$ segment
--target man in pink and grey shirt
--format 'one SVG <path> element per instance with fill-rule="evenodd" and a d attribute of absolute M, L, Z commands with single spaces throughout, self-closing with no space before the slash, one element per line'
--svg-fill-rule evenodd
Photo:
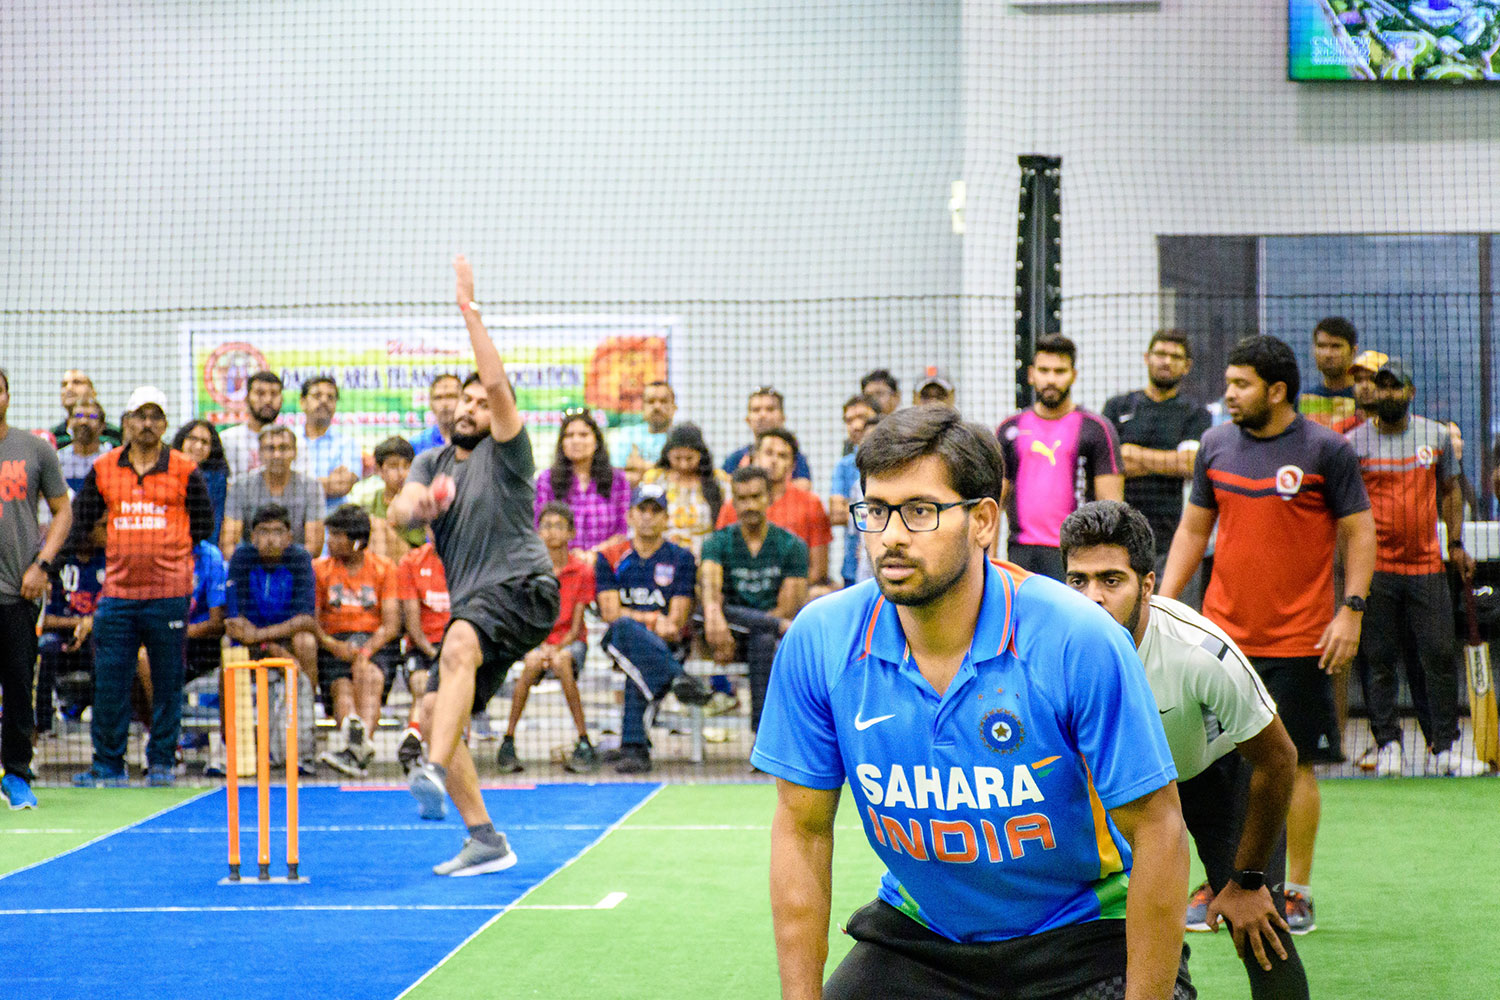
<path fill-rule="evenodd" d="M 1006 508 L 1009 525 L 1008 560 L 1028 570 L 1062 580 L 1063 566 L 1059 548 L 1059 532 L 1063 520 L 1083 503 L 1094 500 L 1123 500 L 1124 478 L 1118 444 L 1108 420 L 1078 407 L 1070 394 L 1077 374 L 1075 343 L 1060 335 L 1047 335 L 1037 340 L 1027 379 L 1037 395 L 1031 408 L 1006 419 L 996 431 L 1006 463 Z"/>

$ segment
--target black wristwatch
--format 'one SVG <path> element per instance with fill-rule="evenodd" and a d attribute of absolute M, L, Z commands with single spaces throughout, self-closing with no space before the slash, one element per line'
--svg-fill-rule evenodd
<path fill-rule="evenodd" d="M 33 563 L 49 575 L 54 571 L 54 564 L 50 561 L 38 557 Z"/>
<path fill-rule="evenodd" d="M 1358 596 L 1347 596 L 1343 601 L 1344 606 L 1358 613 L 1364 614 L 1367 609 L 1367 602 L 1366 598 Z"/>
<path fill-rule="evenodd" d="M 1246 891 L 1258 891 L 1266 884 L 1263 871 L 1247 870 L 1238 870 L 1232 876 L 1232 880 L 1242 889 Z"/>

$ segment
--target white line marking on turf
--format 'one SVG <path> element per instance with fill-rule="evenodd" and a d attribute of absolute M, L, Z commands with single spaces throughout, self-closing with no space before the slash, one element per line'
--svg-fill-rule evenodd
<path fill-rule="evenodd" d="M 38 916 L 118 914 L 207 913 L 311 912 L 416 911 L 504 911 L 508 909 L 539 910 L 612 910 L 628 896 L 623 890 L 606 894 L 598 903 L 582 905 L 517 905 L 501 903 L 479 904 L 327 904 L 168 906 L 75 907 L 21 909 L 0 909 L 0 916 Z"/>
<path fill-rule="evenodd" d="M 606 894 L 598 903 L 590 905 L 561 905 L 533 904 L 515 905 L 508 909 L 525 910 L 604 910 L 613 909 L 629 895 L 621 890 Z"/>
<path fill-rule="evenodd" d="M 351 833 L 423 831 L 448 834 L 455 828 L 450 824 L 431 822 L 403 824 L 374 824 L 320 825 L 298 824 L 303 833 Z M 670 832 L 762 832 L 771 830 L 769 824 L 632 824 L 621 829 L 627 831 Z M 143 836 L 170 835 L 204 835 L 223 836 L 225 828 L 220 826 L 155 827 L 148 829 L 122 829 L 114 832 Z M 547 831 L 572 831 L 606 830 L 606 824 L 515 824 L 506 826 L 506 830 Z M 6 828 L 5 834 L 62 835 L 90 832 L 84 828 Z M 854 824 L 838 824 L 836 830 L 859 831 L 864 827 Z M 272 825 L 272 833 L 285 832 L 285 826 Z"/>
<path fill-rule="evenodd" d="M 0 916 L 27 916 L 117 914 L 282 912 L 411 911 L 495 911 L 505 909 L 505 903 L 486 904 L 395 904 L 259 905 L 233 906 L 229 905 L 134 907 L 91 907 L 0 910 Z M 593 906 L 568 907 L 574 909 L 596 909 L 601 907 Z"/>
<path fill-rule="evenodd" d="M 0 881 L 84 849 L 117 834 L 127 832 L 157 817 L 217 792 L 218 788 L 208 788 L 177 803 L 165 807 L 125 826 L 104 832 L 75 847 L 44 859 L 0 875 Z M 83 829 L 71 832 L 88 832 Z"/>
<path fill-rule="evenodd" d="M 632 816 L 658 795 L 665 786 L 659 784 L 656 788 L 571 858 L 528 889 L 512 904 L 494 915 L 397 996 L 394 1000 L 402 1000 L 454 956 L 510 910 L 518 909 L 523 901 L 557 875 L 575 863 L 610 834 L 619 829 Z"/>

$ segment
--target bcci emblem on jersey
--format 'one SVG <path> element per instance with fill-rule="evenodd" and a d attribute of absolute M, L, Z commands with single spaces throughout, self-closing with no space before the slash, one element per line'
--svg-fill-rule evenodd
<path fill-rule="evenodd" d="M 1018 718 L 1009 711 L 1001 709 L 989 712 L 984 716 L 980 726 L 981 736 L 988 747 L 993 751 L 1006 754 L 1014 752 L 1024 742 L 1024 727 Z"/>
<path fill-rule="evenodd" d="M 1304 473 L 1301 468 L 1294 465 L 1286 465 L 1277 470 L 1275 478 L 1275 487 L 1278 494 L 1285 500 L 1290 500 L 1296 496 L 1299 491 L 1303 481 Z"/>

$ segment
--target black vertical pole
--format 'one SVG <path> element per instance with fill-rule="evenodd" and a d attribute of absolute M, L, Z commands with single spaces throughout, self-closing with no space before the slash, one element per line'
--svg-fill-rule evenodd
<path fill-rule="evenodd" d="M 1019 158 L 1021 172 L 1015 293 L 1016 297 L 1015 353 L 1016 363 L 1016 407 L 1021 410 L 1032 405 L 1032 392 L 1026 378 L 1026 370 L 1033 356 L 1035 342 L 1042 335 L 1061 332 L 1061 253 L 1060 156 L 1026 155 Z"/>
<path fill-rule="evenodd" d="M 1493 254 L 1493 235 L 1481 233 L 1478 237 L 1478 332 L 1480 391 L 1480 481 L 1478 489 L 1481 510 L 1475 513 L 1476 519 L 1485 520 L 1489 518 L 1494 496 L 1491 484 L 1491 476 L 1494 463 L 1493 406 L 1493 323 L 1496 304 L 1493 286 L 1494 261 Z"/>

